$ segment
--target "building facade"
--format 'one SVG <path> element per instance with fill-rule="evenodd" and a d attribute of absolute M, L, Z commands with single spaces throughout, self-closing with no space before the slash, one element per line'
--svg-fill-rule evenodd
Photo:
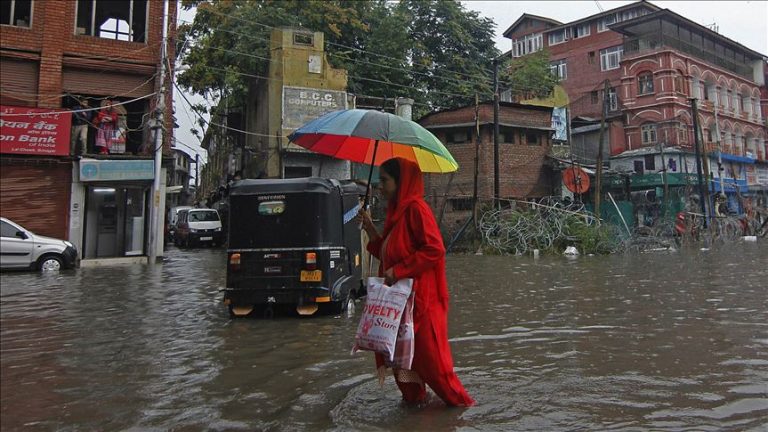
<path fill-rule="evenodd" d="M 475 184 L 475 161 L 477 157 L 477 194 L 479 200 L 486 201 L 494 197 L 494 137 L 493 104 L 488 102 L 478 105 L 477 118 L 474 105 L 428 114 L 417 122 L 437 136 L 451 153 L 461 168 L 454 174 L 427 175 L 425 179 L 425 191 L 428 201 L 438 215 L 444 216 L 443 227 L 450 233 L 457 222 L 467 218 L 471 211 Z M 507 199 L 525 200 L 551 195 L 555 186 L 554 175 L 547 163 L 552 144 L 552 108 L 501 102 L 499 112 L 499 197 Z"/>
<path fill-rule="evenodd" d="M 519 48 L 521 40 L 541 40 L 531 48 L 549 50 L 552 74 L 557 75 L 569 95 L 573 137 L 575 156 L 585 163 L 595 163 L 598 144 L 584 141 L 597 138 L 596 126 L 605 109 L 606 123 L 604 143 L 608 155 L 621 160 L 614 168 L 638 175 L 656 174 L 662 170 L 679 173 L 694 173 L 694 135 L 691 99 L 698 100 L 699 123 L 713 192 L 725 191 L 733 212 L 743 212 L 745 196 L 768 189 L 768 179 L 760 176 L 768 161 L 766 142 L 768 136 L 765 119 L 766 57 L 709 29 L 670 11 L 644 1 L 640 1 L 571 22 L 562 24 L 550 19 L 524 15 L 504 33 L 512 40 L 512 56 L 526 55 L 528 51 Z M 676 164 L 672 159 L 660 164 L 664 148 L 676 148 L 689 155 Z M 636 152 L 647 147 L 654 150 Z"/>
<path fill-rule="evenodd" d="M 162 45 L 164 5 L 163 1 L 129 0 L 118 2 L 102 0 L 58 1 L 50 0 L 13 0 L 0 2 L 0 95 L 2 134 L 0 193 L 3 215 L 41 234 L 67 239 L 77 246 L 82 258 L 113 258 L 149 255 L 149 217 L 154 170 L 155 130 L 163 134 L 163 153 L 169 157 L 173 123 L 171 109 L 165 110 L 162 128 L 152 128 L 162 82 L 158 77 Z M 173 57 L 176 2 L 169 1 L 168 56 Z M 172 92 L 166 79 L 165 105 L 171 108 Z M 165 193 L 160 192 L 157 205 L 162 216 Z M 158 255 L 162 255 L 162 240 L 155 244 Z M 162 220 L 160 216 L 158 231 L 162 239 Z"/>

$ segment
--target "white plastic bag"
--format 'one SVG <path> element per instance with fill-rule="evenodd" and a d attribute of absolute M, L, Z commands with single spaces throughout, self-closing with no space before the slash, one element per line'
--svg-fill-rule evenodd
<path fill-rule="evenodd" d="M 403 279 L 398 281 L 390 287 L 385 284 L 383 278 L 369 278 L 366 303 L 364 307 L 356 335 L 352 353 L 362 350 L 374 351 L 383 354 L 386 360 L 392 364 L 395 360 L 396 344 L 404 311 L 411 293 L 413 281 L 412 279 Z M 411 317 L 411 332 L 412 330 L 412 315 Z"/>
<path fill-rule="evenodd" d="M 410 370 L 411 368 L 414 352 L 414 334 L 413 315 L 414 295 L 412 291 L 407 301 L 402 316 L 395 346 L 395 351 L 393 361 L 386 361 L 386 366 L 398 369 L 403 369 Z"/>

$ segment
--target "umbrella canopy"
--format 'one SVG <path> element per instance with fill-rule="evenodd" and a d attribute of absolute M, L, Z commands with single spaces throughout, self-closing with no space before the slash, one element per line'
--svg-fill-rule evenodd
<path fill-rule="evenodd" d="M 393 157 L 401 157 L 417 163 L 422 172 L 441 173 L 457 171 L 458 167 L 457 163 L 442 143 L 431 133 L 417 123 L 392 114 L 371 110 L 353 109 L 332 112 L 322 116 L 302 126 L 289 136 L 289 140 L 313 152 L 355 162 L 379 165 L 384 161 Z"/>

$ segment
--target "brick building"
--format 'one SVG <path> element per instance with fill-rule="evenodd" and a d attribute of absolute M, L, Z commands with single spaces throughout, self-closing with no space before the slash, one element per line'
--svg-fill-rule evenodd
<path fill-rule="evenodd" d="M 607 147 L 611 156 L 622 161 L 615 167 L 640 175 L 661 170 L 694 172 L 693 146 L 694 142 L 690 98 L 699 99 L 702 130 L 713 181 L 710 188 L 719 192 L 722 177 L 723 189 L 730 194 L 732 211 L 741 211 L 736 194 L 768 189 L 765 106 L 760 96 L 765 94 L 765 56 L 673 12 L 644 1 L 640 1 L 564 24 L 548 18 L 524 14 L 503 35 L 513 40 L 510 55 L 517 57 L 542 49 L 548 49 L 552 72 L 559 77 L 570 98 L 570 112 L 573 123 L 573 152 L 587 163 L 595 163 L 597 144 L 583 141 L 596 138 L 595 128 L 587 124 L 599 120 L 605 98 L 607 121 Z M 686 155 L 680 164 L 661 160 L 662 147 L 678 148 Z M 603 90 L 607 79 L 608 92 L 604 99 Z M 648 146 L 657 150 L 635 152 Z M 628 159 L 625 155 L 643 155 Z M 721 159 L 726 162 L 717 170 Z"/>
<path fill-rule="evenodd" d="M 436 135 L 445 145 L 459 164 L 460 170 L 454 174 L 427 175 L 425 182 L 425 193 L 436 214 L 441 214 L 444 207 L 448 212 L 444 226 L 450 227 L 452 223 L 468 217 L 474 192 L 475 164 L 476 150 L 478 157 L 478 199 L 486 201 L 493 198 L 494 182 L 493 103 L 487 102 L 479 105 L 478 113 L 479 123 L 479 142 L 477 134 L 475 107 L 469 106 L 433 113 L 421 118 L 418 123 Z M 553 191 L 553 174 L 545 161 L 551 149 L 551 126 L 552 108 L 501 102 L 499 112 L 499 197 L 522 200 L 551 195 Z"/>
<path fill-rule="evenodd" d="M 126 0 L 118 2 L 103 0 L 58 1 L 50 0 L 5 0 L 0 3 L 0 97 L 3 143 L 0 158 L 0 201 L 2 214 L 35 232 L 69 240 L 77 246 L 82 258 L 105 258 L 148 255 L 150 191 L 154 177 L 154 133 L 150 125 L 158 100 L 164 2 L 152 0 Z M 169 163 L 173 119 L 172 110 L 166 109 L 162 149 Z M 169 1 L 168 56 L 173 59 L 176 1 Z M 171 108 L 172 92 L 166 78 L 166 106 Z M 73 135 L 84 138 L 75 145 L 70 141 Z"/>

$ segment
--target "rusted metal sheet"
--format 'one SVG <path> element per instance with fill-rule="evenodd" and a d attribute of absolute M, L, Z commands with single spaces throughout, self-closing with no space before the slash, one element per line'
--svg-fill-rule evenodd
<path fill-rule="evenodd" d="M 0 167 L 0 215 L 14 221 L 37 234 L 63 239 L 68 239 L 68 221 L 71 181 L 71 163 L 12 163 L 4 162 Z"/>
<path fill-rule="evenodd" d="M 38 62 L 25 60 L 16 59 L 2 58 L 0 61 L 0 76 L 1 90 L 0 103 L 8 105 L 21 106 L 36 106 L 38 83 L 38 74 L 39 66 Z"/>

